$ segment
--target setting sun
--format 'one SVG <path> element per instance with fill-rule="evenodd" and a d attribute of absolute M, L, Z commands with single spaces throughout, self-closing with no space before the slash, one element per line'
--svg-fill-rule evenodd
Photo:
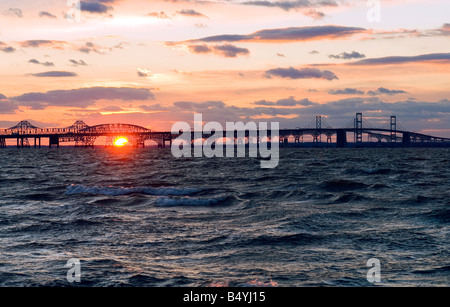
<path fill-rule="evenodd" d="M 123 137 L 121 137 L 119 138 L 114 141 L 114 145 L 117 146 L 123 146 L 128 143 L 128 140 L 125 138 Z"/>

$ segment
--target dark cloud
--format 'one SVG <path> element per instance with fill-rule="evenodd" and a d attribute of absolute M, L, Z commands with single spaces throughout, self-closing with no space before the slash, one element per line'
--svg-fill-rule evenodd
<path fill-rule="evenodd" d="M 89 53 L 93 52 L 95 53 L 102 54 L 103 52 L 102 50 L 103 48 L 91 42 L 87 42 L 85 45 L 79 48 L 78 47 L 78 51 L 89 54 Z"/>
<path fill-rule="evenodd" d="M 329 58 L 342 59 L 354 59 L 365 58 L 365 55 L 355 51 L 354 51 L 350 53 L 344 52 L 340 54 L 336 55 L 330 55 Z"/>
<path fill-rule="evenodd" d="M 278 68 L 267 70 L 264 75 L 268 78 L 274 77 L 272 76 L 293 79 L 305 79 L 314 78 L 323 79 L 331 81 L 338 78 L 334 73 L 328 70 L 321 71 L 321 70 L 313 68 L 304 68 L 298 69 L 291 67 L 287 68 Z"/>
<path fill-rule="evenodd" d="M 214 46 L 214 50 L 225 57 L 236 57 L 239 55 L 247 55 L 250 53 L 248 49 L 239 47 L 229 44 L 224 44 L 226 45 Z"/>
<path fill-rule="evenodd" d="M 356 89 L 350 88 L 345 88 L 347 89 L 329 90 L 328 92 L 329 94 L 334 95 L 363 95 L 364 93 L 365 92 Z"/>
<path fill-rule="evenodd" d="M 230 44 L 219 45 L 213 46 L 209 46 L 202 44 L 204 45 L 189 45 L 188 48 L 192 53 L 203 54 L 212 53 L 220 55 L 226 57 L 236 57 L 239 55 L 246 55 L 250 54 L 250 51 L 246 48 L 237 47 L 237 46 Z"/>
<path fill-rule="evenodd" d="M 290 97 L 285 99 L 281 99 L 275 102 L 263 100 L 257 101 L 253 103 L 256 105 L 273 106 L 277 106 L 290 107 L 301 105 L 299 106 L 310 106 L 314 104 L 316 104 L 315 103 L 306 98 L 305 99 L 297 100 L 292 96 Z"/>
<path fill-rule="evenodd" d="M 2 51 L 6 53 L 11 53 L 16 51 L 16 49 L 10 46 L 9 46 L 3 42 L 0 42 L 0 51 Z"/>
<path fill-rule="evenodd" d="M 11 98 L 17 105 L 26 106 L 35 109 L 43 109 L 49 106 L 87 107 L 93 105 L 98 100 L 121 100 L 125 101 L 144 100 L 150 100 L 154 99 L 154 95 L 149 89 L 141 88 L 129 88 L 123 87 L 119 88 L 113 87 L 93 87 L 89 88 L 84 88 L 68 90 L 57 90 L 46 92 L 35 92 L 27 93 Z"/>
<path fill-rule="evenodd" d="M 2 94 L 0 94 L 0 114 L 10 114 L 15 113 L 15 112 L 18 108 L 19 107 L 9 100 L 8 100 L 6 96 Z"/>
<path fill-rule="evenodd" d="M 390 90 L 386 88 L 381 87 L 374 91 L 370 91 L 366 94 L 368 94 L 372 96 L 380 95 L 384 94 L 389 95 L 402 94 L 407 93 L 406 91 L 402 90 Z"/>
<path fill-rule="evenodd" d="M 112 3 L 115 1 L 101 0 L 91 0 L 87 1 L 81 1 L 80 3 L 81 11 L 86 12 L 97 14 L 103 14 L 108 12 L 113 9 L 113 7 L 109 5 L 103 4 L 106 3 Z"/>
<path fill-rule="evenodd" d="M 432 54 L 427 54 L 415 56 L 391 56 L 378 58 L 374 58 L 366 59 L 350 63 L 347 65 L 384 65 L 401 64 L 423 62 L 437 61 L 441 61 L 450 62 L 450 53 L 434 53 Z"/>
<path fill-rule="evenodd" d="M 68 44 L 68 43 L 64 41 L 48 40 L 26 40 L 28 41 L 24 41 L 20 42 L 20 46 L 26 48 L 31 48 L 46 47 L 58 49 L 62 49 L 64 46 Z"/>
<path fill-rule="evenodd" d="M 78 61 L 73 59 L 69 59 L 69 62 L 72 63 L 73 66 L 87 66 L 87 63 L 82 60 L 78 60 Z"/>
<path fill-rule="evenodd" d="M 247 5 L 261 6 L 270 7 L 275 7 L 280 8 L 287 11 L 293 9 L 298 9 L 311 8 L 329 6 L 335 7 L 337 5 L 336 1 L 332 0 L 321 0 L 317 1 L 303 0 L 297 0 L 295 1 L 250 1 L 242 2 L 242 4 Z"/>
<path fill-rule="evenodd" d="M 54 15 L 46 11 L 40 11 L 38 15 L 40 16 L 38 17 L 46 17 L 48 18 L 54 19 L 58 18 Z"/>
<path fill-rule="evenodd" d="M 191 52 L 196 53 L 208 53 L 212 52 L 212 49 L 206 45 L 191 45 L 187 47 Z"/>
<path fill-rule="evenodd" d="M 50 71 L 46 72 L 39 73 L 31 74 L 36 77 L 76 77 L 77 75 L 77 74 L 73 72 L 61 71 Z"/>
<path fill-rule="evenodd" d="M 216 35 L 193 40 L 189 42 L 272 42 L 299 41 L 307 41 L 325 39 L 336 39 L 345 38 L 357 34 L 367 32 L 364 28 L 351 27 L 327 25 L 328 26 L 316 26 L 296 27 L 273 29 L 267 29 L 258 31 L 251 34 L 244 35 L 234 34 Z"/>
<path fill-rule="evenodd" d="M 54 66 L 54 63 L 50 62 L 41 62 L 35 59 L 32 59 L 28 61 L 30 63 L 37 64 L 45 66 Z"/>

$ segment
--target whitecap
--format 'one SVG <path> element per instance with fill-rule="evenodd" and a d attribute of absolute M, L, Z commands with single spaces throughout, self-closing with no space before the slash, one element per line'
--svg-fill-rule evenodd
<path fill-rule="evenodd" d="M 66 189 L 66 195 L 81 194 L 90 194 L 101 195 L 114 196 L 127 195 L 136 193 L 159 196 L 181 196 L 194 194 L 203 191 L 199 188 L 187 188 L 165 187 L 115 187 L 109 186 L 105 187 L 97 186 L 90 186 L 70 184 Z"/>

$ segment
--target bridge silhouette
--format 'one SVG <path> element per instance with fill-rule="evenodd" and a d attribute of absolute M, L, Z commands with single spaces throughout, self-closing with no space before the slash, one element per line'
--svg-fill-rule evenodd
<path fill-rule="evenodd" d="M 312 123 L 303 128 L 297 127 L 293 129 L 279 129 L 278 141 L 282 147 L 291 145 L 301 147 L 304 142 L 304 136 L 311 136 L 313 145 L 343 148 L 344 147 L 361 147 L 369 145 L 375 146 L 408 147 L 450 147 L 450 138 L 433 136 L 410 131 L 399 127 L 396 116 L 391 116 L 388 127 L 375 127 L 363 119 L 363 114 L 358 112 L 348 127 L 334 128 L 327 124 L 325 118 L 321 116 L 316 116 Z M 6 139 L 16 139 L 16 147 L 41 147 L 41 139 L 47 138 L 49 147 L 55 146 L 59 147 L 61 143 L 73 142 L 75 147 L 93 147 L 98 137 L 106 137 L 106 146 L 112 146 L 117 137 L 126 137 L 131 145 L 135 147 L 145 147 L 145 141 L 149 140 L 153 141 L 160 147 L 166 147 L 167 143 L 172 146 L 172 141 L 180 136 L 181 132 L 175 133 L 168 131 L 154 131 L 137 125 L 117 123 L 89 126 L 82 121 L 76 121 L 72 126 L 64 128 L 39 128 L 26 121 L 21 121 L 15 126 L 5 129 L 0 129 L 0 148 L 7 147 Z M 269 129 L 266 139 L 260 138 L 257 132 L 255 141 L 250 138 L 256 134 L 246 131 L 223 131 L 221 135 L 216 132 L 206 133 L 201 131 L 202 139 L 214 137 L 218 140 L 232 135 L 234 144 L 239 144 L 253 142 L 271 141 L 271 133 Z M 199 132 L 191 131 L 191 141 L 197 136 Z M 363 135 L 367 135 L 367 141 L 363 141 Z M 322 137 L 326 137 L 326 141 L 322 141 Z M 34 139 L 33 145 L 29 142 Z"/>

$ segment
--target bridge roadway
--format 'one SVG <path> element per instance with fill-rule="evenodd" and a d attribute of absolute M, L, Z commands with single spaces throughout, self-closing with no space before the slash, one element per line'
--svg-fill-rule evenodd
<path fill-rule="evenodd" d="M 34 147 L 41 147 L 41 138 L 48 138 L 49 147 L 55 146 L 59 147 L 60 143 L 69 142 L 74 142 L 76 147 L 92 147 L 98 137 L 106 137 L 106 145 L 112 145 L 115 138 L 125 136 L 134 147 L 145 146 L 145 140 L 151 140 L 157 143 L 159 147 L 165 147 L 167 142 L 171 145 L 173 140 L 179 137 L 181 133 L 172 133 L 168 131 L 155 131 L 139 126 L 127 124 L 109 124 L 93 126 L 87 126 L 84 122 L 78 121 L 72 126 L 65 128 L 38 128 L 23 120 L 16 126 L 6 129 L 0 130 L 0 148 L 6 147 L 6 139 L 17 139 L 17 147 L 30 147 L 29 139 L 34 139 Z M 409 131 L 378 128 L 297 128 L 293 129 L 280 129 L 277 134 L 281 145 L 289 144 L 289 139 L 294 139 L 294 143 L 303 143 L 303 135 L 311 135 L 314 143 L 322 143 L 321 137 L 326 135 L 326 143 L 333 144 L 333 135 L 335 147 L 345 147 L 349 144 L 348 133 L 352 134 L 361 136 L 366 133 L 370 138 L 376 138 L 380 143 L 382 139 L 406 147 L 411 146 L 415 143 L 419 143 L 423 146 L 432 146 L 441 145 L 450 146 L 450 138 L 437 137 Z M 258 131 L 252 130 L 234 131 L 213 132 L 209 133 L 191 131 L 191 141 L 201 135 L 203 139 L 211 138 L 216 139 L 233 136 L 235 144 L 247 141 L 256 137 L 252 142 L 259 142 L 265 138 L 271 140 L 271 131 Z M 362 143 L 362 136 L 355 142 Z"/>

